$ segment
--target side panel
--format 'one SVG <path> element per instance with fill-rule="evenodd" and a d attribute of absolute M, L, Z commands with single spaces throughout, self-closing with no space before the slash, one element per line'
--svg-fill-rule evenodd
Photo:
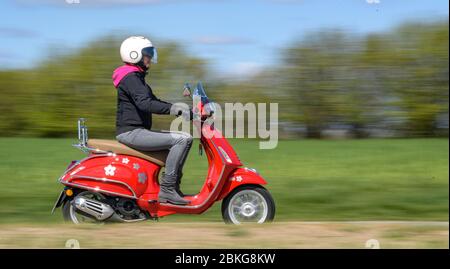
<path fill-rule="evenodd" d="M 100 155 L 92 155 L 70 169 L 60 178 L 60 182 L 65 185 L 70 186 L 77 187 L 109 194 L 133 198 L 138 198 L 146 192 L 148 193 L 149 181 L 153 181 L 153 178 L 157 178 L 160 168 L 159 166 L 150 162 L 132 156 L 111 154 L 104 154 Z"/>
<path fill-rule="evenodd" d="M 227 139 L 223 137 L 221 132 L 213 126 L 207 125 L 205 124 L 203 127 L 203 133 L 207 136 L 211 136 L 211 140 L 206 139 L 206 141 L 210 142 L 216 147 L 219 152 L 221 158 L 226 165 L 238 166 L 242 166 L 241 162 L 233 148 L 229 143 Z"/>
<path fill-rule="evenodd" d="M 220 200 L 224 198 L 232 191 L 236 188 L 242 185 L 246 185 L 250 184 L 257 185 L 264 185 L 268 183 L 258 174 L 254 171 L 247 168 L 237 168 L 231 173 L 226 182 L 217 200 Z"/>

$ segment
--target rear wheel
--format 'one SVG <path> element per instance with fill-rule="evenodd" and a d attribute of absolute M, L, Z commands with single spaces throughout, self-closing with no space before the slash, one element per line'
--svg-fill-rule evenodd
<path fill-rule="evenodd" d="M 105 198 L 102 194 L 88 191 L 82 191 L 71 199 L 66 200 L 63 205 L 62 208 L 63 217 L 66 222 L 71 222 L 75 224 L 92 223 L 100 224 L 104 222 L 99 221 L 93 217 L 86 214 L 76 209 L 72 202 L 75 198 L 81 196 L 90 199 L 101 201 L 105 199 Z"/>
<path fill-rule="evenodd" d="M 222 204 L 222 215 L 225 223 L 235 224 L 250 223 L 264 223 L 273 221 L 275 214 L 275 204 L 273 199 L 269 192 L 263 187 L 256 185 L 244 185 L 232 191 L 224 200 Z"/>

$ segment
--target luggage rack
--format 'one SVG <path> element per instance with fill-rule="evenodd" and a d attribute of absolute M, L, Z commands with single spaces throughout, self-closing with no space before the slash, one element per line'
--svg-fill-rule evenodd
<path fill-rule="evenodd" d="M 91 153 L 89 152 L 103 154 L 113 153 L 113 152 L 101 150 L 100 149 L 92 148 L 88 146 L 88 129 L 86 125 L 86 120 L 83 118 L 79 118 L 78 121 L 78 137 L 79 143 L 77 144 L 73 144 L 73 146 L 77 148 L 86 153 Z"/>

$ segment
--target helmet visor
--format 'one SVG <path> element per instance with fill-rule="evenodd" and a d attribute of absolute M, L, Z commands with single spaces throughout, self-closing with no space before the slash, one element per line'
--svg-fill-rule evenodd
<path fill-rule="evenodd" d="M 147 47 L 142 49 L 142 55 L 147 56 L 151 58 L 151 62 L 156 64 L 157 62 L 157 51 L 155 47 Z"/>

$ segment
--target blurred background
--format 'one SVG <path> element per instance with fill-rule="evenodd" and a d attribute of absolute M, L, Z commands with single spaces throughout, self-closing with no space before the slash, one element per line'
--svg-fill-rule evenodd
<path fill-rule="evenodd" d="M 146 35 L 158 48 L 158 64 L 154 65 L 147 80 L 161 99 L 173 102 L 182 101 L 183 82 L 202 80 L 209 96 L 216 102 L 248 102 L 279 103 L 279 129 L 281 140 L 275 150 L 259 150 L 257 141 L 237 139 L 231 141 L 243 161 L 266 177 L 277 204 L 277 220 L 448 220 L 449 41 L 448 32 L 448 0 L 425 1 L 367 0 L 338 1 L 286 0 L 211 1 L 143 0 L 67 0 L 9 0 L 0 2 L 0 167 L 0 223 L 60 221 L 61 216 L 50 216 L 49 212 L 60 187 L 55 181 L 70 161 L 83 157 L 82 153 L 71 147 L 76 135 L 76 119 L 86 117 L 91 138 L 113 138 L 115 130 L 116 92 L 111 81 L 112 71 L 120 64 L 119 45 L 129 35 Z M 197 155 L 195 144 L 186 167 L 182 187 L 187 193 L 198 191 L 206 173 L 206 159 Z M 176 216 L 167 219 L 221 221 L 218 205 L 200 218 Z M 155 116 L 154 128 L 167 129 L 172 118 Z"/>
<path fill-rule="evenodd" d="M 172 101 L 181 101 L 181 89 L 184 82 L 204 81 L 208 92 L 216 102 L 278 102 L 280 107 L 280 136 L 293 138 L 304 137 L 312 138 L 335 137 L 357 138 L 374 137 L 448 137 L 448 1 L 409 1 L 407 5 L 401 1 L 306 1 L 284 0 L 238 1 L 134 1 L 130 4 L 126 1 L 73 0 L 27 1 L 3 1 L 0 5 L 3 17 L 0 27 L 0 94 L 0 135 L 6 136 L 51 137 L 71 137 L 74 133 L 74 123 L 79 116 L 89 118 L 91 135 L 112 137 L 114 133 L 116 94 L 111 81 L 112 70 L 121 64 L 118 49 L 122 40 L 130 35 L 146 35 L 155 43 L 160 53 L 160 62 L 153 67 L 148 80 L 160 97 Z M 164 117 L 156 121 L 156 128 L 164 128 L 171 119 Z"/>

